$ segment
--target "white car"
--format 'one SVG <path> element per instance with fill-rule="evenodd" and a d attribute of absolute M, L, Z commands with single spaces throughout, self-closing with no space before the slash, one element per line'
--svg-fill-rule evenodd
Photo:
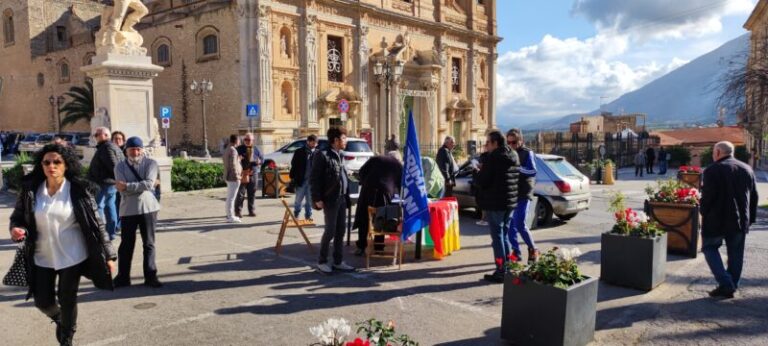
<path fill-rule="evenodd" d="M 342 153 L 345 166 L 350 173 L 357 172 L 368 159 L 375 155 L 366 141 L 358 138 L 348 138 L 346 149 Z M 272 160 L 279 165 L 290 165 L 294 152 L 300 148 L 306 146 L 306 138 L 294 140 L 294 141 L 285 145 L 274 152 L 264 156 L 264 160 Z M 322 150 L 328 148 L 328 142 L 326 137 L 318 137 L 318 145 L 317 149 Z"/>

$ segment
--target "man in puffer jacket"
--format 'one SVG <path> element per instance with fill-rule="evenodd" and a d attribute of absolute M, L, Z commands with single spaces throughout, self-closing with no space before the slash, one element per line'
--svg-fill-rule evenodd
<path fill-rule="evenodd" d="M 487 135 L 485 149 L 488 153 L 479 172 L 474 176 L 475 183 L 478 189 L 476 198 L 478 206 L 484 213 L 489 225 L 496 268 L 493 273 L 484 275 L 485 280 L 496 283 L 503 283 L 506 265 L 511 250 L 507 241 L 509 220 L 517 203 L 518 191 L 519 158 L 516 152 L 508 146 L 502 133 L 498 131 L 492 131 Z"/>

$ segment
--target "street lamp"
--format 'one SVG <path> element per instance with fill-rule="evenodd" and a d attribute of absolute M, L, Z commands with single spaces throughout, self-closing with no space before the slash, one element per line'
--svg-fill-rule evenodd
<path fill-rule="evenodd" d="M 49 102 L 52 107 L 52 112 L 56 111 L 56 113 L 58 128 L 57 132 L 60 133 L 62 132 L 61 109 L 61 105 L 64 103 L 65 99 L 63 95 L 53 98 L 55 97 L 51 95 L 48 100 L 49 100 Z"/>
<path fill-rule="evenodd" d="M 405 63 L 402 61 L 397 61 L 392 65 L 388 60 L 384 60 L 384 62 L 379 61 L 374 66 L 374 75 L 377 76 L 380 83 L 385 83 L 387 103 L 386 104 L 386 130 L 385 141 L 391 134 L 390 124 L 391 122 L 391 117 L 389 108 L 390 106 L 390 84 L 391 82 L 399 79 L 402 75 Z"/>
<path fill-rule="evenodd" d="M 195 80 L 191 83 L 190 88 L 194 94 L 200 96 L 202 110 L 203 132 L 203 138 L 204 152 L 205 158 L 210 159 L 211 157 L 208 147 L 207 130 L 206 114 L 205 101 L 206 96 L 213 90 L 213 85 L 212 81 L 204 79 L 199 83 Z"/>

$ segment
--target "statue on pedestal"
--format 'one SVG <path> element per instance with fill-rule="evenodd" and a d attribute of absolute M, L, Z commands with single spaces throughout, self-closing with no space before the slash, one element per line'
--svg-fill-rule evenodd
<path fill-rule="evenodd" d="M 282 33 L 280 40 L 281 48 L 280 52 L 281 52 L 282 57 L 287 58 L 289 57 L 288 53 L 287 40 L 286 36 L 283 34 Z"/>
<path fill-rule="evenodd" d="M 128 55 L 146 55 L 146 49 L 142 47 L 143 41 L 143 37 L 134 29 L 134 25 L 138 23 L 145 16 L 150 12 L 147 8 L 140 0 L 114 0 L 114 7 L 105 7 L 101 19 L 101 28 L 96 37 L 96 45 L 98 54 L 114 53 Z M 133 10 L 128 15 L 127 12 L 129 8 Z"/>

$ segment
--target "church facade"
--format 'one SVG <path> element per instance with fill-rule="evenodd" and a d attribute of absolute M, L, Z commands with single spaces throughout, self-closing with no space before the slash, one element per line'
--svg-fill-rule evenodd
<path fill-rule="evenodd" d="M 376 152 L 382 152 L 385 138 L 392 133 L 402 142 L 408 112 L 413 112 L 420 140 L 426 151 L 435 151 L 445 135 L 454 135 L 460 143 L 483 139 L 485 132 L 495 126 L 495 84 L 497 47 L 495 1 L 491 0 L 185 0 L 144 1 L 151 13 L 137 26 L 154 63 L 165 68 L 155 80 L 154 105 L 172 107 L 173 115 L 167 139 L 171 147 L 202 144 L 203 104 L 206 110 L 208 140 L 212 151 L 218 151 L 220 140 L 232 133 L 243 133 L 252 127 L 265 151 L 270 151 L 295 138 L 313 133 L 322 135 L 329 126 L 344 125 L 352 136 L 369 138 Z M 11 0 L 3 2 L 0 53 L 0 127 L 5 130 L 58 131 L 58 97 L 73 86 L 83 85 L 85 77 L 78 69 L 89 64 L 94 52 L 93 35 L 98 29 L 102 4 L 86 0 Z M 213 88 L 203 99 L 188 86 L 204 79 L 213 82 Z M 245 111 L 248 104 L 259 104 L 258 118 L 248 119 Z M 88 129 L 84 122 L 66 130 Z"/>

